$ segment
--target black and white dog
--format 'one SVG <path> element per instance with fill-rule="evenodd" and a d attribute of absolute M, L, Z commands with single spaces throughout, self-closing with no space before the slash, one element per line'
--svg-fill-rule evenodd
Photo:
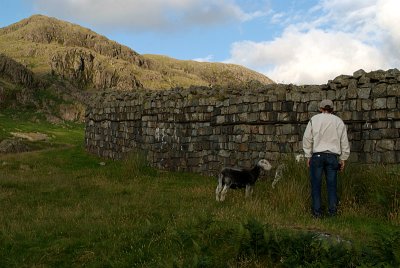
<path fill-rule="evenodd" d="M 222 169 L 218 177 L 218 185 L 216 189 L 216 201 L 224 201 L 228 189 L 246 188 L 245 193 L 246 198 L 250 197 L 253 191 L 253 188 L 260 174 L 261 169 L 268 170 L 272 168 L 271 164 L 266 160 L 262 159 L 251 169 L 242 169 L 230 168 L 226 167 Z"/>

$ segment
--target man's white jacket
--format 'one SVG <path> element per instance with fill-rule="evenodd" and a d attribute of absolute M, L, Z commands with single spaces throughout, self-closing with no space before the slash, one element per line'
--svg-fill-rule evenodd
<path fill-rule="evenodd" d="M 350 148 L 347 135 L 347 130 L 345 124 L 338 116 L 328 113 L 320 113 L 311 118 L 306 128 L 303 138 L 303 149 L 306 157 L 310 158 L 313 153 L 323 153 L 321 152 L 337 154 L 341 160 L 347 160 L 350 154 Z"/>

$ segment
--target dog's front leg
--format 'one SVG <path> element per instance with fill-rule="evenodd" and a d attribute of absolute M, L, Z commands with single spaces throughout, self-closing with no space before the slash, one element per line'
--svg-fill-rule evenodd
<path fill-rule="evenodd" d="M 216 201 L 223 201 L 221 200 L 220 199 L 220 195 L 223 188 L 223 187 L 222 183 L 219 183 L 216 188 L 216 192 L 215 190 L 216 196 Z"/>
<path fill-rule="evenodd" d="M 252 197 L 251 196 L 253 192 L 253 186 L 248 184 L 247 186 L 246 184 L 245 197 L 246 198 Z"/>
<path fill-rule="evenodd" d="M 221 193 L 220 201 L 224 201 L 225 199 L 226 194 L 229 188 L 229 187 L 228 185 L 224 185 L 224 186 Z"/>

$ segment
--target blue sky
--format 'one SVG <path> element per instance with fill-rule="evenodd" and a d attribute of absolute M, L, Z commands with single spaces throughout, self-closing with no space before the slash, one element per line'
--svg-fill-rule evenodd
<path fill-rule="evenodd" d="M 400 17 L 398 13 L 400 6 L 400 0 L 229 0 L 42 0 L 0 0 L 0 28 L 35 14 L 43 14 L 82 25 L 131 48 L 141 54 L 162 54 L 178 59 L 204 61 L 234 63 L 242 65 L 262 73 L 279 83 L 310 84 L 323 84 L 341 74 L 351 74 L 355 71 L 361 69 L 368 71 L 380 69 L 400 68 Z"/>

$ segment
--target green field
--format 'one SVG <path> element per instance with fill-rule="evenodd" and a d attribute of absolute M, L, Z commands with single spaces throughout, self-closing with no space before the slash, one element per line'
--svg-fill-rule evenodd
<path fill-rule="evenodd" d="M 39 114 L 0 110 L 0 140 L 10 137 L 10 132 L 39 132 L 47 134 L 51 139 L 31 145 L 34 151 L 17 154 L 0 154 L 0 267 L 248 267 L 400 267 L 400 166 L 349 164 L 347 170 L 339 175 L 340 214 L 333 218 L 313 219 L 309 212 L 309 190 L 307 168 L 289 158 L 285 159 L 288 167 L 283 178 L 273 190 L 271 186 L 274 172 L 265 173 L 256 185 L 253 198 L 249 200 L 244 200 L 244 191 L 228 191 L 227 200 L 221 204 L 215 201 L 216 178 L 186 173 L 178 173 L 156 170 L 148 166 L 141 153 L 133 153 L 124 161 L 113 161 L 88 154 L 84 149 L 84 125 L 78 124 L 50 125 Z"/>

